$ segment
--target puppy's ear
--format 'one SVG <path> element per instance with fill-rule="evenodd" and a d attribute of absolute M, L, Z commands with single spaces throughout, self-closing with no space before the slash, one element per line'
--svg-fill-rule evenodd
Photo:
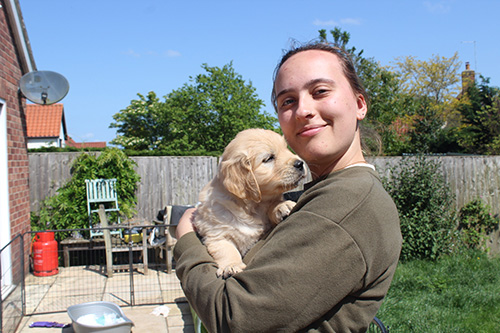
<path fill-rule="evenodd" d="M 233 159 L 221 162 L 221 167 L 220 169 L 222 177 L 222 183 L 227 190 L 239 198 L 244 199 L 251 200 L 255 202 L 261 202 L 261 192 L 252 170 L 251 161 L 246 157 L 242 157 L 238 159 Z"/>

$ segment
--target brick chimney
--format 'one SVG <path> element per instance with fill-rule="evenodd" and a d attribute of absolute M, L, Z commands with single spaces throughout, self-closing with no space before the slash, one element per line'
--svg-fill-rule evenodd
<path fill-rule="evenodd" d="M 469 87 L 475 84 L 475 71 L 470 69 L 470 65 L 467 61 L 465 65 L 466 67 L 465 71 L 463 71 L 461 75 L 462 77 L 462 95 L 466 92 Z"/>

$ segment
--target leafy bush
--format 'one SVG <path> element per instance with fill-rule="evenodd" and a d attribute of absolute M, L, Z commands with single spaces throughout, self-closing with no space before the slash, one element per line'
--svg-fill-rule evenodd
<path fill-rule="evenodd" d="M 89 224 L 87 208 L 85 179 L 112 178 L 117 178 L 117 188 L 120 210 L 120 214 L 130 218 L 135 212 L 135 206 L 137 202 L 135 191 L 140 178 L 134 169 L 135 162 L 130 159 L 120 150 L 116 148 L 108 148 L 99 155 L 90 153 L 83 153 L 76 159 L 71 168 L 72 179 L 60 188 L 57 195 L 48 198 L 43 201 L 38 215 L 32 213 L 32 230 L 36 231 L 49 229 L 56 230 L 88 228 Z M 62 237 L 67 236 L 67 232 Z"/>
<path fill-rule="evenodd" d="M 405 261 L 413 259 L 435 259 L 449 250 L 454 229 L 454 213 L 451 207 L 451 203 L 453 198 L 441 172 L 439 161 L 425 156 L 420 155 L 415 157 L 403 157 L 397 166 L 389 170 L 389 176 L 384 179 L 384 185 L 394 201 L 399 211 L 403 241 L 401 260 Z"/>
<path fill-rule="evenodd" d="M 480 249 L 484 248 L 485 242 L 487 238 L 487 234 L 493 231 L 498 225 L 499 221 L 497 217 L 491 215 L 489 206 L 483 203 L 482 199 L 476 199 L 463 206 L 460 210 L 458 220 L 459 218 L 459 224 L 458 228 L 460 232 L 459 236 L 461 241 L 467 248 Z"/>

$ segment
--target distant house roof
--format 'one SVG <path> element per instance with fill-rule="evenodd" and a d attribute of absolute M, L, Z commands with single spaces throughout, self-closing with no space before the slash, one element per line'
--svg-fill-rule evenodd
<path fill-rule="evenodd" d="M 64 115 L 64 109 L 63 104 L 57 103 L 58 104 L 46 105 L 26 104 L 26 112 L 27 134 L 28 138 L 46 138 L 64 136 L 62 137 L 67 137 L 66 130 L 66 125 Z M 60 133 L 62 128 L 64 133 Z"/>
<path fill-rule="evenodd" d="M 68 137 L 66 141 L 66 145 L 70 147 L 81 148 L 106 148 L 107 144 L 105 141 L 99 142 L 84 142 L 80 143 L 76 142 L 70 137 Z"/>
<path fill-rule="evenodd" d="M 64 113 L 64 105 L 60 103 L 49 105 L 27 104 L 26 107 L 26 113 L 27 133 L 28 139 L 43 138 L 55 138 L 64 137 L 64 145 L 77 148 L 106 148 L 108 142 L 75 142 L 72 138 L 67 135 L 66 125 Z M 60 132 L 62 128 L 63 133 Z"/>

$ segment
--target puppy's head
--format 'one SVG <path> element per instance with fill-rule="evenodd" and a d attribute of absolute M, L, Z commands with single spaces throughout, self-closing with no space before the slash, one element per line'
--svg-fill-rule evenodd
<path fill-rule="evenodd" d="M 238 198 L 250 200 L 257 202 L 279 198 L 282 193 L 297 186 L 301 180 L 305 178 L 306 172 L 304 162 L 289 150 L 283 137 L 273 131 L 260 129 L 249 129 L 241 132 L 228 144 L 223 154 L 219 170 L 219 176 L 224 187 Z"/>

